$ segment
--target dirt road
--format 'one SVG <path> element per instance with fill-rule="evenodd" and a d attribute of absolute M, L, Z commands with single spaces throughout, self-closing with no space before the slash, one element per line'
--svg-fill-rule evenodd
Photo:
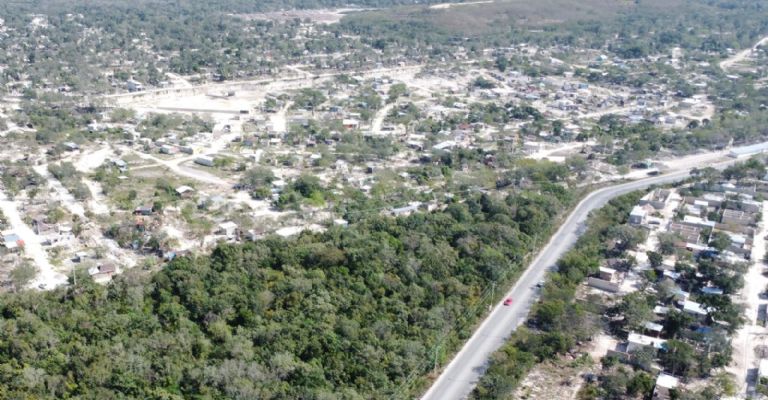
<path fill-rule="evenodd" d="M 735 300 L 745 305 L 746 324 L 736 332 L 732 340 L 733 352 L 732 364 L 728 366 L 727 370 L 735 375 L 735 380 L 739 385 L 741 394 L 750 392 L 754 382 L 750 381 L 750 371 L 757 368 L 759 360 L 755 353 L 755 347 L 762 345 L 768 345 L 768 329 L 758 324 L 756 320 L 759 306 L 767 302 L 760 297 L 768 283 L 768 279 L 762 273 L 764 267 L 763 260 L 766 251 L 765 238 L 768 222 L 768 202 L 763 201 L 763 219 L 755 236 L 752 253 L 752 264 L 745 276 L 745 285 Z"/>
<path fill-rule="evenodd" d="M 51 174 L 48 170 L 48 164 L 42 164 L 33 167 L 34 171 L 46 179 L 48 188 L 53 191 L 62 203 L 63 207 L 71 213 L 76 215 L 81 218 L 85 218 L 85 211 L 82 203 L 75 199 L 73 195 L 54 177 Z"/>
<path fill-rule="evenodd" d="M 396 104 L 395 103 L 385 104 L 387 105 L 378 110 L 372 121 L 371 129 L 371 133 L 376 134 L 381 134 L 381 130 L 384 120 L 389 113 Z"/>
<path fill-rule="evenodd" d="M 90 243 L 95 246 L 104 246 L 107 250 L 106 257 L 119 264 L 126 267 L 133 267 L 136 263 L 134 257 L 123 249 L 120 248 L 114 240 L 106 238 L 99 230 L 96 226 L 90 223 L 90 218 L 86 215 L 83 203 L 75 198 L 47 169 L 47 163 L 33 167 L 33 169 L 47 180 L 47 185 L 55 194 L 56 199 L 60 201 L 63 207 L 73 214 L 78 216 L 82 224 L 86 229 L 79 237 L 80 239 Z M 88 180 L 85 180 L 91 192 L 95 191 L 93 200 L 88 203 L 91 211 L 98 214 L 108 212 L 108 208 L 103 202 L 103 197 L 100 192 L 100 187 L 92 187 L 88 184 Z M 91 182 L 92 185 L 98 186 L 95 182 Z"/>
<path fill-rule="evenodd" d="M 730 68 L 746 59 L 751 53 L 755 49 L 767 43 L 768 43 L 768 35 L 759 40 L 756 44 L 749 48 L 741 51 L 726 59 L 721 61 L 719 65 L 722 70 L 727 70 Z"/>
<path fill-rule="evenodd" d="M 289 108 L 293 105 L 293 101 L 288 101 L 279 111 L 271 116 L 270 120 L 272 128 L 275 132 L 287 132 L 287 122 L 286 115 Z"/>
<path fill-rule="evenodd" d="M 28 286 L 32 288 L 40 287 L 46 289 L 51 289 L 67 282 L 67 277 L 56 269 L 50 262 L 47 253 L 42 247 L 40 237 L 34 233 L 30 227 L 23 221 L 15 201 L 9 199 L 4 192 L 0 191 L 0 208 L 7 219 L 12 231 L 18 235 L 24 242 L 24 254 L 30 257 L 33 262 L 38 269 L 38 273 L 34 280 Z"/>
<path fill-rule="evenodd" d="M 223 179 L 209 173 L 188 167 L 182 166 L 181 163 L 190 162 L 197 156 L 189 156 L 171 160 L 164 160 L 149 154 L 137 151 L 132 152 L 143 159 L 152 161 L 162 167 L 166 168 L 178 176 L 189 178 L 205 183 L 225 187 L 229 187 L 232 185 Z"/>

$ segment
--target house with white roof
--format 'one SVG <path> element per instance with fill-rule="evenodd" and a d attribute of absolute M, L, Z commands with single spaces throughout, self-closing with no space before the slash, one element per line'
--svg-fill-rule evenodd
<path fill-rule="evenodd" d="M 653 396 L 652 398 L 655 400 L 667 400 L 671 399 L 671 391 L 676 388 L 679 384 L 679 380 L 675 377 L 671 375 L 663 373 L 660 373 L 656 381 Z"/>
<path fill-rule="evenodd" d="M 638 205 L 631 210 L 629 219 L 629 223 L 633 225 L 640 225 L 644 223 L 647 216 L 647 211 L 643 207 Z"/>
<path fill-rule="evenodd" d="M 699 303 L 689 300 L 685 300 L 680 303 L 683 312 L 700 318 L 705 317 L 708 313 L 707 309 L 705 308 Z"/>
<path fill-rule="evenodd" d="M 218 227 L 217 233 L 225 236 L 230 239 L 234 238 L 237 232 L 238 226 L 237 224 L 231 221 L 227 221 L 219 224 Z"/>
<path fill-rule="evenodd" d="M 657 350 L 665 349 L 666 344 L 666 340 L 658 338 L 648 336 L 632 332 L 628 337 L 627 350 L 625 350 L 629 353 L 647 347 L 652 347 Z"/>

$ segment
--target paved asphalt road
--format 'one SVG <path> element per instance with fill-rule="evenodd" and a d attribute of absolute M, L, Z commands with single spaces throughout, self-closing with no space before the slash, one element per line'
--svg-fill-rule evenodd
<path fill-rule="evenodd" d="M 490 355 L 504 344 L 506 338 L 526 319 L 531 305 L 536 301 L 538 292 L 535 286 L 556 263 L 556 262 L 575 242 L 584 229 L 584 223 L 590 211 L 599 208 L 615 197 L 656 184 L 667 184 L 689 177 L 688 169 L 604 188 L 591 193 L 581 201 L 504 298 L 513 298 L 513 304 L 509 306 L 497 305 L 429 389 L 423 396 L 421 400 L 456 400 L 466 398 L 484 372 Z M 724 162 L 708 165 L 721 168 L 736 161 L 730 160 Z"/>

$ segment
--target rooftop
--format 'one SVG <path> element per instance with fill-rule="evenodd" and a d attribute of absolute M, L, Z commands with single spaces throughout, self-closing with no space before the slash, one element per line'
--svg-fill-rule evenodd
<path fill-rule="evenodd" d="M 649 321 L 645 323 L 644 327 L 648 330 L 657 332 L 661 332 L 663 329 L 663 325 Z"/>
<path fill-rule="evenodd" d="M 678 378 L 664 373 L 660 373 L 656 381 L 656 386 L 668 389 L 672 389 L 677 387 L 679 383 Z"/>
<path fill-rule="evenodd" d="M 235 223 L 231 221 L 226 221 L 228 222 L 223 222 L 218 225 L 219 228 L 225 230 L 237 229 L 238 225 Z"/>
<path fill-rule="evenodd" d="M 194 189 L 192 187 L 184 185 L 183 185 L 176 188 L 176 192 L 180 194 L 186 193 L 187 192 L 194 191 Z"/>
<path fill-rule="evenodd" d="M 631 216 L 637 216 L 644 217 L 647 213 L 647 212 L 642 206 L 636 205 L 638 206 L 634 206 L 630 213 Z"/>
<path fill-rule="evenodd" d="M 736 219 L 743 221 L 747 221 L 751 220 L 751 214 L 748 213 L 740 210 L 724 209 L 723 212 L 723 218 Z"/>
<path fill-rule="evenodd" d="M 707 315 L 707 310 L 700 304 L 696 302 L 688 300 L 685 300 L 682 304 L 683 310 L 687 312 L 699 315 Z"/>
<path fill-rule="evenodd" d="M 649 346 L 653 347 L 657 349 L 661 349 L 665 348 L 666 340 L 647 336 L 640 334 L 634 333 L 630 333 L 627 340 L 631 343 L 639 344 L 645 346 Z"/>
<path fill-rule="evenodd" d="M 714 227 L 716 224 L 716 222 L 707 220 L 700 217 L 699 217 L 687 215 L 683 217 L 683 222 L 689 224 L 705 226 Z"/>

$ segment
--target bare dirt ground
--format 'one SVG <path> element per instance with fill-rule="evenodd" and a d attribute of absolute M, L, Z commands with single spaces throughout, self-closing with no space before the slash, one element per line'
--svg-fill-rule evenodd
<path fill-rule="evenodd" d="M 759 40 L 755 45 L 750 48 L 743 50 L 724 60 L 719 63 L 720 69 L 727 70 L 738 64 L 742 62 L 749 56 L 750 56 L 753 50 L 767 43 L 768 43 L 768 35 Z"/>
<path fill-rule="evenodd" d="M 664 168 L 675 170 L 691 165 L 701 165 L 706 162 L 710 162 L 714 163 L 725 159 L 728 154 L 728 150 L 722 150 L 720 151 L 710 152 L 666 159 L 658 160 L 658 163 Z"/>
<path fill-rule="evenodd" d="M 285 237 L 292 236 L 300 233 L 306 230 L 314 232 L 321 232 L 325 230 L 322 226 L 315 224 L 309 224 L 311 225 L 297 226 L 290 226 L 278 229 L 275 232 L 277 235 Z"/>
<path fill-rule="evenodd" d="M 233 14 L 232 16 L 249 20 L 258 20 L 280 22 L 284 22 L 296 19 L 304 20 L 309 19 L 314 23 L 329 24 L 333 24 L 338 22 L 347 14 L 351 12 L 362 11 L 362 9 L 350 8 L 344 8 L 340 9 L 324 9 L 302 10 L 277 11 L 273 12 L 246 14 Z"/>
<path fill-rule="evenodd" d="M 371 126 L 371 132 L 374 134 L 381 134 L 381 130 L 384 120 L 389 113 L 396 104 L 397 103 L 391 103 L 386 105 L 377 111 L 375 116 L 373 119 Z"/>
<path fill-rule="evenodd" d="M 91 194 L 91 198 L 88 202 L 88 206 L 89 210 L 98 215 L 104 215 L 109 214 L 109 206 L 107 205 L 107 201 L 103 193 L 102 189 L 101 184 L 90 179 L 84 178 L 82 181 L 88 188 Z"/>
<path fill-rule="evenodd" d="M 107 146 L 103 146 L 97 150 L 83 153 L 79 155 L 73 163 L 77 170 L 84 173 L 89 173 L 100 166 L 109 158 L 114 157 L 114 152 Z"/>
<path fill-rule="evenodd" d="M 107 251 L 105 257 L 117 263 L 122 267 L 133 267 L 136 263 L 136 259 L 134 255 L 119 247 L 115 241 L 110 239 L 105 238 L 95 225 L 90 223 L 90 219 L 86 214 L 82 203 L 75 198 L 47 169 L 47 163 L 33 167 L 35 171 L 47 180 L 47 185 L 54 198 L 61 202 L 62 206 L 71 213 L 78 216 L 83 225 L 88 228 L 80 236 L 81 240 L 86 246 L 106 247 Z M 96 207 L 105 207 L 102 203 Z M 89 187 L 89 190 L 94 190 Z"/>
<path fill-rule="evenodd" d="M 281 77 L 207 84 L 190 87 L 184 87 L 169 89 L 152 89 L 140 92 L 115 94 L 103 96 L 104 100 L 116 106 L 134 108 L 139 114 L 176 112 L 208 115 L 220 122 L 228 120 L 231 125 L 233 116 L 240 116 L 243 111 L 249 112 L 262 104 L 268 93 L 284 92 L 290 90 L 313 87 L 342 73 L 307 74 L 299 76 L 287 76 Z M 373 69 L 357 72 L 356 76 L 371 77 L 396 76 L 403 79 L 411 79 L 422 69 L 421 65 Z M 210 94 L 234 92 L 234 96 L 224 97 Z"/>
<path fill-rule="evenodd" d="M 164 160 L 149 154 L 141 152 L 135 152 L 136 155 L 143 159 L 152 161 L 169 170 L 179 176 L 196 180 L 204 183 L 227 188 L 232 186 L 232 184 L 221 178 L 209 173 L 180 164 L 187 162 L 191 162 L 196 156 L 183 157 L 172 160 Z"/>
<path fill-rule="evenodd" d="M 732 362 L 726 370 L 735 375 L 735 380 L 740 386 L 740 393 L 747 393 L 750 387 L 750 372 L 758 367 L 759 359 L 755 352 L 755 347 L 768 345 L 768 329 L 757 324 L 756 320 L 759 306 L 768 303 L 768 301 L 760 296 L 765 292 L 768 279 L 762 273 L 765 267 L 763 260 L 766 250 L 765 238 L 768 221 L 768 202 L 763 201 L 763 219 L 755 236 L 752 254 L 753 263 L 745 276 L 745 286 L 735 300 L 745 305 L 745 316 L 747 321 L 743 327 L 734 335 L 732 343 L 733 349 L 733 355 Z"/>
<path fill-rule="evenodd" d="M 178 249 L 183 251 L 188 250 L 195 248 L 199 244 L 195 241 L 191 240 L 180 230 L 176 227 L 172 225 L 165 225 L 162 229 L 168 236 L 178 242 Z"/>
<path fill-rule="evenodd" d="M 583 359 L 566 356 L 555 361 L 537 365 L 519 385 L 512 399 L 537 400 L 566 400 L 575 399 L 578 392 L 583 382 L 582 375 L 589 373 L 596 373 L 600 366 L 596 359 L 589 356 Z"/>
<path fill-rule="evenodd" d="M 176 74 L 169 72 L 165 72 L 166 75 L 170 80 L 172 84 L 177 86 L 184 87 L 192 87 L 192 85 L 188 80 L 177 74 Z"/>
<path fill-rule="evenodd" d="M 489 0 L 490 1 L 478 1 L 474 2 L 456 3 L 445 3 L 435 4 L 428 7 L 431 9 L 448 9 L 453 7 L 457 7 L 470 5 L 483 4 L 489 4 L 494 2 Z"/>
<path fill-rule="evenodd" d="M 594 360 L 598 360 L 607 354 L 607 351 L 615 349 L 618 344 L 618 340 L 610 335 L 603 332 L 596 336 L 593 342 L 593 346 L 586 349 L 590 355 Z"/>
<path fill-rule="evenodd" d="M 276 113 L 271 116 L 270 121 L 272 125 L 274 131 L 279 132 L 287 132 L 288 127 L 286 118 L 287 110 L 293 105 L 293 101 L 289 101 Z"/>
<path fill-rule="evenodd" d="M 63 207 L 73 214 L 83 218 L 85 211 L 83 206 L 56 178 L 52 176 L 48 169 L 48 164 L 43 164 L 32 167 L 41 176 L 46 179 L 48 188 L 51 193 L 54 193 L 54 197 L 61 201 Z"/>
<path fill-rule="evenodd" d="M 537 160 L 546 159 L 555 162 L 564 162 L 566 157 L 566 156 L 577 153 L 583 147 L 594 145 L 594 142 L 571 142 L 552 145 L 548 145 L 529 155 L 525 158 L 529 158 Z"/>
<path fill-rule="evenodd" d="M 32 288 L 38 288 L 51 289 L 59 285 L 66 283 L 67 277 L 59 271 L 50 263 L 47 252 L 42 247 L 40 237 L 34 233 L 30 227 L 23 221 L 16 201 L 8 199 L 5 193 L 0 190 L 0 209 L 6 217 L 13 232 L 17 234 L 24 242 L 24 250 L 25 256 L 29 256 L 38 269 L 38 274 L 34 280 L 28 286 Z"/>
<path fill-rule="evenodd" d="M 702 153 L 673 158 L 666 158 L 654 160 L 657 164 L 658 170 L 665 171 L 682 169 L 695 166 L 701 168 L 709 164 L 712 164 L 726 160 L 728 152 L 726 149 L 721 151 Z M 600 181 L 612 181 L 624 179 L 639 179 L 646 178 L 651 170 L 647 169 L 635 169 L 626 174 L 611 173 L 607 173 L 601 177 Z"/>
<path fill-rule="evenodd" d="M 284 216 L 292 214 L 290 212 L 280 212 L 273 209 L 270 202 L 265 200 L 255 200 L 251 198 L 249 194 L 243 191 L 234 193 L 233 200 L 247 205 L 251 210 L 251 215 L 255 217 L 264 218 L 275 220 Z"/>

